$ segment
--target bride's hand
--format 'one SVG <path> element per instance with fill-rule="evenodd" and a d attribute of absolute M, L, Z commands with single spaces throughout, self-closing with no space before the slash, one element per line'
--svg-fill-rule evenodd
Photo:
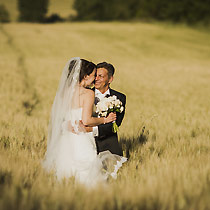
<path fill-rule="evenodd" d="M 116 120 L 116 113 L 113 113 L 113 112 L 109 114 L 108 117 L 104 118 L 104 124 L 107 123 L 112 122 Z"/>

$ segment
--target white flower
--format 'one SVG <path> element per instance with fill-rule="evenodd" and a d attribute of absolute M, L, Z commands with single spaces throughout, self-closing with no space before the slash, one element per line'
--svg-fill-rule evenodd
<path fill-rule="evenodd" d="M 106 117 L 107 116 L 107 112 L 102 112 L 101 115 L 102 117 Z"/>
<path fill-rule="evenodd" d="M 98 113 L 100 117 L 101 116 L 106 117 L 108 113 L 110 113 L 112 109 L 114 112 L 118 109 L 119 111 L 117 112 L 122 112 L 124 109 L 123 105 L 122 107 L 122 103 L 119 99 L 118 100 L 116 96 L 109 96 L 111 97 L 101 99 L 96 106 L 96 113 Z"/>
<path fill-rule="evenodd" d="M 117 100 L 117 96 L 113 95 L 113 99 L 116 100 Z"/>
<path fill-rule="evenodd" d="M 118 99 L 114 101 L 114 105 L 118 107 L 120 106 L 120 100 Z"/>
<path fill-rule="evenodd" d="M 108 102 L 104 100 L 101 100 L 96 106 L 96 110 L 97 114 L 98 112 L 107 111 L 108 109 Z"/>
<path fill-rule="evenodd" d="M 121 106 L 120 111 L 121 112 L 123 112 L 124 108 L 125 107 Z"/>

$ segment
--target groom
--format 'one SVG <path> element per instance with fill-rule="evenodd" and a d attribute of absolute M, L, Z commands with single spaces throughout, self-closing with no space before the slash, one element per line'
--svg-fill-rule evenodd
<path fill-rule="evenodd" d="M 120 126 L 124 117 L 125 111 L 126 97 L 125 95 L 110 88 L 110 85 L 113 80 L 113 77 L 115 70 L 112 64 L 106 63 L 107 62 L 104 62 L 97 64 L 97 70 L 95 82 L 95 106 L 102 98 L 115 95 L 121 101 L 124 108 L 124 111 L 121 113 L 117 112 L 117 118 L 116 122 L 118 126 Z M 109 150 L 111 153 L 123 156 L 122 149 L 119 144 L 118 139 L 118 135 L 112 131 L 112 128 L 113 124 L 111 123 L 106 123 L 108 124 L 104 124 L 94 127 L 93 128 L 93 134 L 94 134 L 98 153 L 104 151 Z"/>

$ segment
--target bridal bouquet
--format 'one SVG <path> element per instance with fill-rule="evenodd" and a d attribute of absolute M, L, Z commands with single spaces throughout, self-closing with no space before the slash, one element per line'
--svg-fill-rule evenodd
<path fill-rule="evenodd" d="M 117 112 L 122 113 L 124 109 L 123 105 L 122 107 L 122 102 L 115 96 L 111 96 L 106 98 L 104 98 L 99 101 L 96 106 L 96 112 L 100 117 L 104 117 L 108 116 L 109 113 L 113 112 Z M 118 130 L 119 129 L 115 121 L 113 123 L 113 131 L 115 134 Z"/>

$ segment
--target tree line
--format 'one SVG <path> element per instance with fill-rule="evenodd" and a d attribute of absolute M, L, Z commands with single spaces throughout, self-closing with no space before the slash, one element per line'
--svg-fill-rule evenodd
<path fill-rule="evenodd" d="M 76 16 L 72 17 L 71 20 L 86 21 L 90 20 L 103 21 L 110 21 L 117 20 L 121 21 L 140 20 L 157 20 L 161 21 L 184 22 L 191 24 L 198 22 L 210 23 L 210 0 L 182 0 L 177 1 L 163 0 L 87 0 L 74 0 L 74 8 L 77 12 Z M 58 14 L 54 14 L 49 17 L 45 17 L 47 13 L 49 4 L 49 0 L 17 0 L 17 2 L 19 13 L 19 21 L 34 22 L 53 22 L 62 20 Z M 9 14 L 4 5 L 0 5 L 0 22 L 9 22 Z"/>
<path fill-rule="evenodd" d="M 75 0 L 74 5 L 77 12 L 77 20 L 96 20 L 101 21 L 124 20 L 158 20 L 163 21 L 168 20 L 174 22 L 185 22 L 190 23 L 203 22 L 207 23 L 210 19 L 210 0 L 180 0 L 176 1 L 164 0 L 88 0 L 90 1 L 82 0 Z"/>

